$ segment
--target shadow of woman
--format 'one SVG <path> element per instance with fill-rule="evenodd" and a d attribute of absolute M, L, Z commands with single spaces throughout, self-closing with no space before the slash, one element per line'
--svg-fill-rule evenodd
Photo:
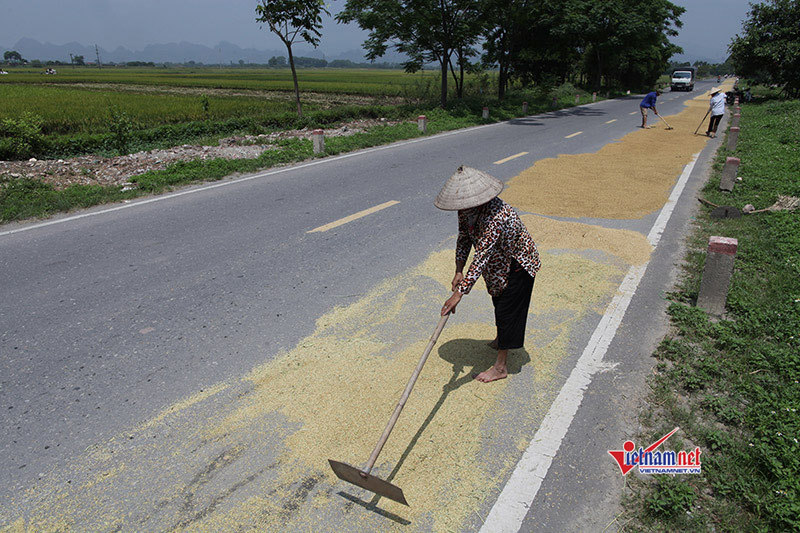
<path fill-rule="evenodd" d="M 488 341 L 484 340 L 464 339 L 454 339 L 441 345 L 438 350 L 440 358 L 452 364 L 453 371 L 449 381 L 443 385 L 442 393 L 434 406 L 411 440 L 392 471 L 387 477 L 385 481 L 390 482 L 394 479 L 416 444 L 446 401 L 449 394 L 465 384 L 474 380 L 473 376 L 493 365 L 497 352 L 488 346 Z M 524 348 L 509 351 L 507 363 L 508 375 L 514 375 L 519 373 L 524 365 L 530 362 L 530 356 Z M 374 508 L 382 496 L 376 494 L 369 503 L 367 507 Z M 491 386 L 490 382 L 483 386 Z"/>

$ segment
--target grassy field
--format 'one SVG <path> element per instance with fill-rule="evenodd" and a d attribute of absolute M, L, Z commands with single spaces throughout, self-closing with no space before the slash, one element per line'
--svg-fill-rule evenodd
<path fill-rule="evenodd" d="M 288 99 L 269 99 L 245 96 L 227 96 L 184 94 L 154 93 L 118 90 L 103 90 L 54 85 L 0 84 L 0 118 L 17 118 L 31 112 L 43 118 L 42 131 L 45 135 L 81 133 L 103 133 L 109 131 L 109 110 L 114 108 L 127 114 L 138 130 L 161 125 L 204 120 L 221 120 L 233 117 L 279 115 L 295 111 L 295 105 Z M 318 105 L 306 102 L 303 108 L 309 112 L 318 109 Z"/>
<path fill-rule="evenodd" d="M 675 292 L 671 293 L 669 311 L 674 331 L 661 344 L 656 354 L 658 360 L 648 407 L 642 412 L 643 440 L 649 442 L 679 425 L 682 431 L 671 440 L 674 450 L 698 445 L 703 449 L 702 475 L 634 477 L 628 481 L 634 490 L 627 503 L 627 512 L 616 521 L 633 531 L 800 531 L 800 271 L 800 213 L 785 211 L 750 215 L 735 219 L 711 219 L 706 210 L 698 219 L 685 266 L 685 274 Z M 702 195 L 713 203 L 741 208 L 748 203 L 760 209 L 773 205 L 779 194 L 800 197 L 800 139 L 796 130 L 800 119 L 800 101 L 769 100 L 742 106 L 741 131 L 736 153 L 720 149 L 714 171 Z M 698 294 L 709 235 L 738 238 L 739 247 L 727 302 L 727 317 L 715 322 L 693 305 Z M 726 156 L 740 157 L 739 174 L 743 179 L 729 195 L 718 190 L 720 172 Z"/>
<path fill-rule="evenodd" d="M 261 133 L 282 129 L 323 126 L 352 119 L 414 117 L 414 112 L 435 106 L 439 88 L 438 72 L 425 71 L 411 75 L 399 70 L 335 69 L 299 69 L 298 74 L 305 117 L 298 118 L 293 100 L 291 74 L 288 69 L 210 68 L 79 68 L 63 67 L 54 75 L 43 75 L 39 69 L 10 69 L 9 74 L 0 77 L 0 159 L 60 158 L 91 153 L 109 155 L 121 145 L 109 136 L 114 132 L 127 131 L 131 141 L 125 143 L 130 151 L 164 148 L 177 144 L 214 141 L 219 137 L 242 133 Z M 490 75 L 470 75 L 467 80 L 467 94 L 489 96 Z M 16 136 L 32 139 L 22 144 L 11 142 Z M 479 84 L 486 85 L 486 91 L 481 93 Z"/>
<path fill-rule="evenodd" d="M 58 75 L 42 75 L 42 69 L 20 68 L 9 69 L 9 75 L 0 77 L 0 84 L 45 84 L 49 85 L 86 84 L 148 85 L 155 86 L 218 89 L 233 89 L 267 91 L 293 91 L 293 83 L 290 69 L 210 68 L 170 68 L 150 67 L 138 68 L 116 67 L 98 69 L 89 67 L 62 67 L 57 69 Z M 426 86 L 437 78 L 438 72 L 428 70 L 409 75 L 401 70 L 371 69 L 298 69 L 298 79 L 303 91 L 311 92 L 376 96 L 403 96 L 410 93 L 416 93 L 420 85 Z"/>

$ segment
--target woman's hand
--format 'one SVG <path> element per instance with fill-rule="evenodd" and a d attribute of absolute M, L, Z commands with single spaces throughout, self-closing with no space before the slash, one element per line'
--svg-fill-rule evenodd
<path fill-rule="evenodd" d="M 444 304 L 441 311 L 441 316 L 444 316 L 451 312 L 455 315 L 455 310 L 462 297 L 461 293 L 457 291 L 454 291 L 453 294 Z"/>
<path fill-rule="evenodd" d="M 464 277 L 462 272 L 456 272 L 452 281 L 452 285 L 451 289 L 452 291 L 456 291 L 457 286 L 460 284 Z"/>

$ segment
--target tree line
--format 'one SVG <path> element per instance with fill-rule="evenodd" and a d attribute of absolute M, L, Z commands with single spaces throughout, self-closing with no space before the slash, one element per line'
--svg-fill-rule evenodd
<path fill-rule="evenodd" d="M 342 23 L 354 22 L 369 33 L 363 46 L 368 60 L 379 59 L 391 48 L 409 58 L 403 65 L 406 71 L 414 72 L 431 63 L 437 64 L 441 74 L 441 106 L 447 106 L 449 79 L 453 81 L 457 97 L 463 97 L 465 73 L 486 68 L 498 69 L 498 97 L 503 98 L 511 82 L 553 84 L 577 79 L 596 90 L 615 87 L 642 90 L 653 85 L 672 55 L 683 51 L 669 41 L 681 26 L 680 17 L 686 10 L 667 0 L 565 0 L 557 2 L 543 2 L 539 0 L 346 0 L 345 7 L 335 18 Z M 294 71 L 292 45 L 302 40 L 317 47 L 321 34 L 321 14 L 328 14 L 323 0 L 258 0 L 257 19 L 282 40 L 287 48 L 290 68 Z M 299 92 L 296 86 L 300 114 Z"/>

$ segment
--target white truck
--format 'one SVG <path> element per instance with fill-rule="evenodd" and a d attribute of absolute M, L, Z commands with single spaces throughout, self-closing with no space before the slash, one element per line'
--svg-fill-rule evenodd
<path fill-rule="evenodd" d="M 676 91 L 680 90 L 691 91 L 693 90 L 696 76 L 696 67 L 686 66 L 688 67 L 678 67 L 674 69 L 671 74 L 671 90 Z"/>

